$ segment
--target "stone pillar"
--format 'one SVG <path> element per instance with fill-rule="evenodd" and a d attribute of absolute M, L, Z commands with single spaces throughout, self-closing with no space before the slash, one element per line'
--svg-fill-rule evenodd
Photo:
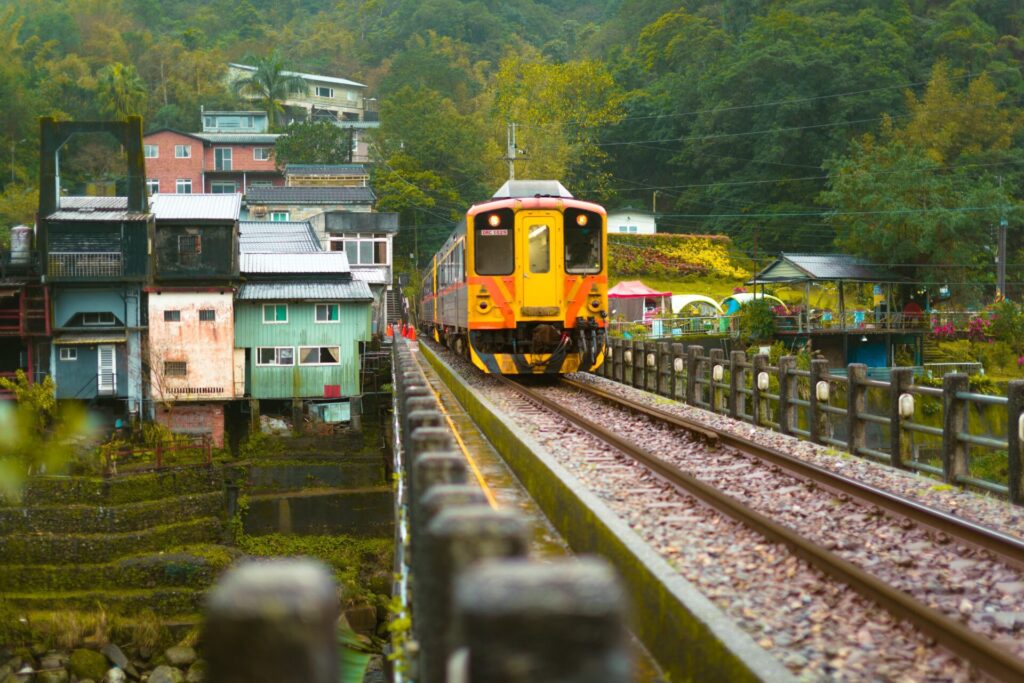
<path fill-rule="evenodd" d="M 946 482 L 956 483 L 959 477 L 967 476 L 969 472 L 968 465 L 968 445 L 958 439 L 956 435 L 965 430 L 967 415 L 967 402 L 956 397 L 956 393 L 963 393 L 969 390 L 968 375 L 960 373 L 954 373 L 943 376 L 943 394 L 944 416 L 942 454 L 943 464 L 943 477 Z"/>
<path fill-rule="evenodd" d="M 761 426 L 765 421 L 767 417 L 761 390 L 758 385 L 758 378 L 762 372 L 767 373 L 769 357 L 767 354 L 756 354 L 753 359 L 752 408 L 752 421 L 754 425 Z"/>
<path fill-rule="evenodd" d="M 339 671 L 335 628 L 339 613 L 337 588 L 328 569 L 320 563 L 307 560 L 271 560 L 243 564 L 229 570 L 209 594 L 203 639 L 209 667 L 206 679 L 220 683 L 251 683 L 255 681 L 273 681 L 277 683 L 337 683 Z"/>
<path fill-rule="evenodd" d="M 746 354 L 742 351 L 731 351 L 729 365 L 730 376 L 729 385 L 729 415 L 734 419 L 742 419 L 742 415 L 746 413 L 746 395 L 744 395 L 746 370 L 743 366 L 746 361 Z"/>
<path fill-rule="evenodd" d="M 906 455 L 908 440 L 904 438 L 902 426 L 903 418 L 900 417 L 899 408 L 899 402 L 900 396 L 908 391 L 913 384 L 913 368 L 893 368 L 891 372 L 889 416 L 890 422 L 890 464 L 894 467 L 902 469 L 908 469 Z"/>
<path fill-rule="evenodd" d="M 293 398 L 292 401 L 291 415 L 292 419 L 292 432 L 299 435 L 305 431 L 304 416 L 304 403 L 302 398 Z"/>
<path fill-rule="evenodd" d="M 813 443 L 823 444 L 822 437 L 828 436 L 828 414 L 821 410 L 817 394 L 817 384 L 821 381 L 828 381 L 828 361 L 824 359 L 812 359 L 809 378 L 810 390 L 808 413 L 808 424 L 809 438 Z"/>
<path fill-rule="evenodd" d="M 850 453 L 856 455 L 860 449 L 866 445 L 866 424 L 860 416 L 867 410 L 867 387 L 863 384 L 867 377 L 865 364 L 850 364 L 848 368 L 847 429 L 848 436 L 847 447 Z"/>
<path fill-rule="evenodd" d="M 625 625 L 625 600 L 622 588 L 606 562 L 591 557 L 576 560 L 560 559 L 542 564 L 519 561 L 490 562 L 469 569 L 458 582 L 455 601 L 460 641 L 465 649 L 463 680 L 496 683 L 559 683 L 578 682 L 625 683 L 631 680 Z"/>
<path fill-rule="evenodd" d="M 703 348 L 697 345 L 691 345 L 687 350 L 687 361 L 686 365 L 687 369 L 685 402 L 694 406 L 698 405 L 698 396 L 699 386 L 697 382 L 697 378 L 703 356 Z"/>
<path fill-rule="evenodd" d="M 791 375 L 789 371 L 796 368 L 796 356 L 784 356 L 779 359 L 778 370 L 779 396 L 779 431 L 783 434 L 791 434 L 794 421 L 794 411 L 790 400 L 793 395 L 793 389 L 796 383 L 795 376 Z"/>
<path fill-rule="evenodd" d="M 1021 416 L 1024 412 L 1024 380 L 1011 380 L 1008 386 L 1008 439 L 1008 481 L 1009 497 L 1011 502 L 1017 504 L 1024 502 L 1024 472 L 1022 466 L 1021 442 L 1019 428 Z"/>
<path fill-rule="evenodd" d="M 445 683 L 447 662 L 455 642 L 453 607 L 454 586 L 460 574 L 474 564 L 484 559 L 525 557 L 528 549 L 528 526 L 520 514 L 510 510 L 494 510 L 486 506 L 468 506 L 443 510 L 428 526 L 425 546 L 428 556 L 426 575 L 417 579 L 417 591 L 423 599 L 414 615 L 421 644 L 420 683 Z"/>
<path fill-rule="evenodd" d="M 674 400 L 685 401 L 685 384 L 684 380 L 685 364 L 685 356 L 684 345 L 681 343 L 671 343 L 671 388 L 669 396 Z"/>
<path fill-rule="evenodd" d="M 709 398 L 710 410 L 717 413 L 722 412 L 723 404 L 723 398 L 721 388 L 717 386 L 713 376 L 713 370 L 715 365 L 722 365 L 724 370 L 724 350 L 720 348 L 715 348 L 710 351 L 709 356 L 709 368 L 708 372 L 709 386 Z"/>
<path fill-rule="evenodd" d="M 350 427 L 353 433 L 361 434 L 362 430 L 362 396 L 352 396 L 350 399 Z"/>

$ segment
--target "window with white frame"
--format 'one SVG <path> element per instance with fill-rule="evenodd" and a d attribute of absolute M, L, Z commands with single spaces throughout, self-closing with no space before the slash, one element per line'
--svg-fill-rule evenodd
<path fill-rule="evenodd" d="M 320 323 L 336 323 L 340 321 L 339 308 L 339 304 L 333 303 L 328 304 L 316 304 L 315 309 L 315 322 Z"/>
<path fill-rule="evenodd" d="M 271 221 L 278 222 L 288 222 L 290 214 L 286 211 L 275 211 L 270 213 Z"/>
<path fill-rule="evenodd" d="M 78 356 L 77 352 L 77 348 L 71 347 L 60 347 L 59 359 L 62 361 L 76 361 Z"/>
<path fill-rule="evenodd" d="M 159 157 L 159 146 L 154 144 L 144 144 L 144 157 L 148 159 L 154 159 Z"/>
<path fill-rule="evenodd" d="M 113 325 L 117 322 L 113 313 L 107 312 L 89 312 L 81 314 L 82 326 L 100 326 Z"/>
<path fill-rule="evenodd" d="M 322 86 L 316 86 L 315 91 L 316 96 L 324 98 L 334 98 L 334 89 L 330 87 Z"/>
<path fill-rule="evenodd" d="M 264 304 L 262 307 L 262 319 L 265 324 L 282 324 L 288 322 L 288 304 Z"/>
<path fill-rule="evenodd" d="M 350 234 L 331 238 L 330 247 L 331 251 L 346 251 L 350 265 L 388 265 L 387 234 Z"/>
<path fill-rule="evenodd" d="M 237 192 L 237 184 L 232 181 L 213 181 L 211 184 L 211 192 L 214 194 L 228 194 Z"/>
<path fill-rule="evenodd" d="M 159 179 L 153 179 L 151 178 L 146 180 L 146 185 L 147 191 L 149 195 L 153 195 L 159 193 L 160 184 Z"/>
<path fill-rule="evenodd" d="M 192 193 L 192 180 L 187 178 L 185 179 L 180 178 L 176 180 L 176 193 L 181 194 L 188 194 Z"/>
<path fill-rule="evenodd" d="M 254 147 L 253 150 L 253 159 L 259 161 L 265 161 L 270 160 L 271 156 L 271 148 L 267 147 Z"/>
<path fill-rule="evenodd" d="M 175 146 L 175 158 L 191 158 L 192 154 L 192 146 L 190 145 L 180 144 Z"/>
<path fill-rule="evenodd" d="M 214 149 L 215 170 L 220 171 L 232 171 L 232 164 L 233 150 L 229 147 L 219 147 Z"/>
<path fill-rule="evenodd" d="M 299 365 L 336 365 L 340 363 L 340 347 L 336 346 L 311 346 L 309 347 L 299 346 Z"/>
<path fill-rule="evenodd" d="M 290 366 L 294 365 L 294 347 L 257 347 L 257 366 Z"/>

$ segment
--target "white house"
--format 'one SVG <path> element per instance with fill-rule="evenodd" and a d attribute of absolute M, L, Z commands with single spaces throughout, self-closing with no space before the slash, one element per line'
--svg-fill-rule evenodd
<path fill-rule="evenodd" d="M 633 208 L 625 208 L 608 212 L 607 219 L 608 233 L 655 234 L 657 231 L 656 214 L 643 209 Z"/>

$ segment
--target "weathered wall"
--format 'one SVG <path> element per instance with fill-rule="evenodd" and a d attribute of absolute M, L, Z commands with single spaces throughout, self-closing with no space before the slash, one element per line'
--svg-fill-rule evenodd
<path fill-rule="evenodd" d="M 176 193 L 176 179 L 191 179 L 193 193 L 202 192 L 203 141 L 192 137 L 171 131 L 161 131 L 144 137 L 144 144 L 159 146 L 158 157 L 145 159 L 147 179 L 158 179 L 160 193 Z M 175 158 L 175 146 L 179 144 L 191 145 L 191 158 Z"/>
<path fill-rule="evenodd" d="M 224 448 L 225 421 L 224 416 L 224 404 L 218 404 L 176 403 L 178 404 L 158 404 L 155 417 L 158 423 L 167 427 L 173 432 L 188 434 L 210 434 L 215 447 Z"/>
<path fill-rule="evenodd" d="M 155 400 L 192 401 L 203 401 L 234 398 L 233 358 L 234 338 L 233 293 L 229 288 L 218 292 L 152 290 L 149 295 L 149 341 L 151 376 L 151 394 Z M 169 376 L 165 371 L 165 361 L 184 361 L 187 365 L 185 377 Z M 214 310 L 215 321 L 199 321 L 199 309 Z M 164 313 L 169 310 L 180 310 L 180 322 L 164 321 Z"/>

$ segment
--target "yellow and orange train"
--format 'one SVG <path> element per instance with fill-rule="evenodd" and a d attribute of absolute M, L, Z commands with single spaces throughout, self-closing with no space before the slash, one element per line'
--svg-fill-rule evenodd
<path fill-rule="evenodd" d="M 606 211 L 598 204 L 575 199 L 558 181 L 508 181 L 490 200 L 473 206 L 424 271 L 419 317 L 422 331 L 467 357 L 483 371 L 498 374 L 542 374 L 593 370 L 602 364 L 606 345 L 607 297 L 607 260 Z"/>

